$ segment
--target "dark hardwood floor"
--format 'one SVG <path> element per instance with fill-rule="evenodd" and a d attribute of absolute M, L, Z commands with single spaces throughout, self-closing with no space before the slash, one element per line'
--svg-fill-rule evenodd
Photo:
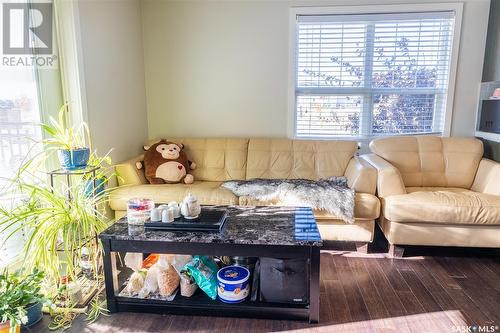
<path fill-rule="evenodd" d="M 350 251 L 350 244 L 344 244 L 341 250 L 321 252 L 321 264 L 320 323 L 316 325 L 293 321 L 227 318 L 223 317 L 203 317 L 122 313 L 100 318 L 96 323 L 88 325 L 83 318 L 77 318 L 68 332 L 94 332 L 98 333 L 125 332 L 282 332 L 287 331 L 342 332 L 481 332 L 472 328 L 468 331 L 466 326 L 479 325 L 486 332 L 500 332 L 500 258 L 494 253 L 469 250 L 425 249 L 423 255 L 418 253 L 420 249 L 412 249 L 408 258 L 392 259 L 383 254 L 362 254 Z M 48 332 L 47 326 L 51 318 L 47 317 L 29 331 L 34 332 Z"/>

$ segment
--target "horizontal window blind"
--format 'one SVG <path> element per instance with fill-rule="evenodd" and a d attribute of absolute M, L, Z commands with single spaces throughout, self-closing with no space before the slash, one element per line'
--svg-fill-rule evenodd
<path fill-rule="evenodd" d="M 315 95 L 302 95 L 297 97 L 297 136 L 315 136 L 334 135 L 357 136 L 359 133 L 359 121 L 362 110 L 362 96 L 328 95 L 327 96 Z"/>
<path fill-rule="evenodd" d="M 296 101 L 295 133 L 297 137 L 368 136 L 402 134 L 439 133 L 443 131 L 454 22 L 454 12 L 431 12 L 423 13 L 366 14 L 360 15 L 298 15 L 296 23 L 296 77 L 295 88 Z"/>

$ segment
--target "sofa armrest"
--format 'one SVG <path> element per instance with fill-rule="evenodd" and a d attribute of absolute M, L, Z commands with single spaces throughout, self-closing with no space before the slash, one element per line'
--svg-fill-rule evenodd
<path fill-rule="evenodd" d="M 373 167 L 366 161 L 356 156 L 349 161 L 349 162 L 344 175 L 347 179 L 349 187 L 354 189 L 356 192 L 363 193 L 375 194 L 376 188 L 377 174 L 377 170 Z"/>
<path fill-rule="evenodd" d="M 378 174 L 377 179 L 377 195 L 382 198 L 394 195 L 406 194 L 406 189 L 399 170 L 390 163 L 381 157 L 377 155 L 373 154 L 368 154 L 360 156 L 376 169 Z"/>
<path fill-rule="evenodd" d="M 482 193 L 496 195 L 500 195 L 500 163 L 487 159 L 483 158 L 480 162 L 474 181 L 472 185 L 471 190 Z"/>
<path fill-rule="evenodd" d="M 147 180 L 145 178 L 143 170 L 139 170 L 136 166 L 136 162 L 143 160 L 143 155 L 139 155 L 139 156 L 115 165 L 115 170 L 117 174 L 118 186 L 129 185 L 134 185 L 147 184 Z"/>

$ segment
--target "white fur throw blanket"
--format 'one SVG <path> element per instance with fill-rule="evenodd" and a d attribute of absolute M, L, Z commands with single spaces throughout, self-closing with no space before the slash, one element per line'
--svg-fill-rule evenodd
<path fill-rule="evenodd" d="M 324 210 L 348 223 L 354 223 L 354 209 L 355 191 L 347 187 L 347 179 L 344 177 L 332 177 L 316 181 L 301 179 L 262 179 L 258 178 L 249 180 L 228 181 L 224 182 L 221 186 L 232 191 L 237 196 L 247 196 L 262 201 L 270 201 L 277 200 L 279 204 L 287 206 L 306 206 L 311 208 Z"/>

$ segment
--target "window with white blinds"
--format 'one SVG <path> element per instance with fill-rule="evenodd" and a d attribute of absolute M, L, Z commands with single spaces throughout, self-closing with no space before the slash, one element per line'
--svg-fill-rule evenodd
<path fill-rule="evenodd" d="M 344 136 L 365 137 L 406 134 L 443 133 L 454 24 L 455 11 L 436 12 L 348 15 L 296 15 L 295 71 L 295 137 L 333 137 Z"/>

